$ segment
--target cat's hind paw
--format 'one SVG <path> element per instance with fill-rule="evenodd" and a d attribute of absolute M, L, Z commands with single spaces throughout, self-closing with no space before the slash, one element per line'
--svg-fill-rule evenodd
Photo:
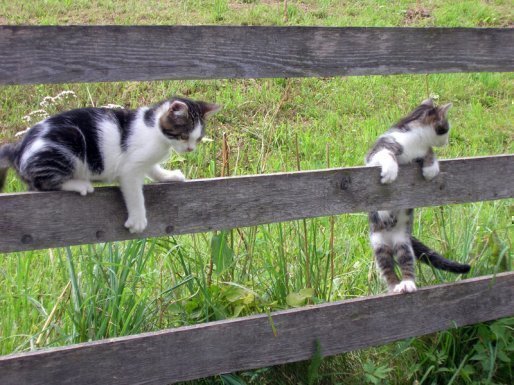
<path fill-rule="evenodd" d="M 84 180 L 71 179 L 63 183 L 61 187 L 62 190 L 67 191 L 77 192 L 81 195 L 84 196 L 88 194 L 88 193 L 92 193 L 94 192 L 94 188 L 90 181 Z"/>
<path fill-rule="evenodd" d="M 427 180 L 431 180 L 436 177 L 439 173 L 440 169 L 439 168 L 439 164 L 437 161 L 432 164 L 432 165 L 425 167 L 422 168 L 422 172 L 425 179 Z"/>
<path fill-rule="evenodd" d="M 404 280 L 394 286 L 393 291 L 395 293 L 412 293 L 417 291 L 417 288 L 415 283 L 411 280 Z"/>
<path fill-rule="evenodd" d="M 147 221 L 146 217 L 142 217 L 132 216 L 127 219 L 127 220 L 124 225 L 130 232 L 131 233 L 140 233 L 144 231 L 144 230 L 147 226 Z"/>

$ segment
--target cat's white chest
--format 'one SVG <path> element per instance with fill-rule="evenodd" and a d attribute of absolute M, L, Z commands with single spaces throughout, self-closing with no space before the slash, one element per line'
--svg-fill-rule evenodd
<path fill-rule="evenodd" d="M 427 151 L 426 147 L 424 145 L 423 147 L 419 146 L 413 146 L 409 147 L 404 147 L 404 152 L 399 156 L 398 157 L 399 163 L 402 164 L 409 163 L 416 159 L 422 158 L 426 155 Z"/>
<path fill-rule="evenodd" d="M 423 158 L 426 154 L 428 150 L 427 140 L 424 136 L 423 129 L 421 128 L 415 128 L 408 132 L 397 132 L 390 134 L 402 147 L 402 153 L 396 157 L 400 164 L 404 164 L 409 163 L 416 159 Z"/>

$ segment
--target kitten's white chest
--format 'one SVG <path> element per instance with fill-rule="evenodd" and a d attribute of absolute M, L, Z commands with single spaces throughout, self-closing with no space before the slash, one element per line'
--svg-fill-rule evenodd
<path fill-rule="evenodd" d="M 402 153 L 397 157 L 399 164 L 404 164 L 409 163 L 418 158 L 423 158 L 426 154 L 428 150 L 429 146 L 425 137 L 424 131 L 422 127 L 414 127 L 411 131 L 407 132 L 396 132 L 391 134 L 394 139 L 402 146 Z"/>

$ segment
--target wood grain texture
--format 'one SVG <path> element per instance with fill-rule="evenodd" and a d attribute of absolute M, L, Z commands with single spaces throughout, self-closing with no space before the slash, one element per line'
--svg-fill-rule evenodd
<path fill-rule="evenodd" d="M 199 180 L 182 183 L 147 184 L 144 189 L 149 225 L 139 237 L 145 237 L 202 232 L 336 214 L 384 209 L 416 207 L 499 199 L 514 197 L 514 155 L 504 155 L 441 161 L 441 174 L 430 182 L 425 181 L 418 166 L 412 165 L 401 167 L 398 179 L 391 185 L 380 185 L 380 168 L 363 167 Z M 123 227 L 127 214 L 121 194 L 117 187 L 96 188 L 94 193 L 84 197 L 74 193 L 61 191 L 38 193 L 0 194 L 0 252 L 7 252 L 136 238 Z"/>
<path fill-rule="evenodd" d="M 212 26 L 0 26 L 0 84 L 15 84 L 180 79 L 299 77 L 481 71 L 514 71 L 514 29 L 486 28 L 374 28 Z"/>
<path fill-rule="evenodd" d="M 316 341 L 320 344 L 322 356 L 331 355 L 443 330 L 514 315 L 514 272 L 500 274 L 495 277 L 482 277 L 451 284 L 422 289 L 412 294 L 390 294 L 332 303 L 278 312 L 267 315 L 259 315 L 108 340 L 37 352 L 0 357 L 0 381 L 2 385 L 71 384 L 75 385 L 88 384 L 165 384 L 225 373 L 308 359 L 314 354 Z"/>

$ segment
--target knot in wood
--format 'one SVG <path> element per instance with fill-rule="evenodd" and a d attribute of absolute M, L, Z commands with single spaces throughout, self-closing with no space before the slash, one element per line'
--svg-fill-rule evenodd
<path fill-rule="evenodd" d="M 22 236 L 21 241 L 24 244 L 29 244 L 33 242 L 33 237 L 31 235 L 27 234 L 26 234 Z"/>
<path fill-rule="evenodd" d="M 340 187 L 342 190 L 346 190 L 350 187 L 351 181 L 351 177 L 347 175 L 345 175 L 344 177 L 343 175 L 341 182 Z"/>

